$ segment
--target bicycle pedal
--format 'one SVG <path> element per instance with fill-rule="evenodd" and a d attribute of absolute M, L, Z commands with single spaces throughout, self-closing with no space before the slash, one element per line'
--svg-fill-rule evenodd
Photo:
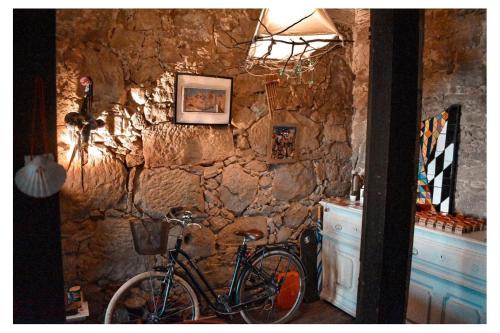
<path fill-rule="evenodd" d="M 156 266 L 152 268 L 154 269 L 152 270 L 159 272 L 167 272 L 168 268 L 165 266 Z"/>
<path fill-rule="evenodd" d="M 274 305 L 273 303 L 269 303 L 265 305 L 264 304 L 263 310 L 265 311 L 269 311 L 273 309 Z"/>

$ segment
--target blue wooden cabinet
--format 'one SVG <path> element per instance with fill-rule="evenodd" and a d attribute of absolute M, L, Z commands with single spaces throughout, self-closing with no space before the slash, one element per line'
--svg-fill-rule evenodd
<path fill-rule="evenodd" d="M 407 323 L 486 323 L 486 231 L 463 235 L 456 235 L 416 226 L 415 230 L 407 314 Z M 361 233 L 362 209 L 359 205 L 345 206 L 323 200 L 324 213 L 323 224 L 323 249 L 322 253 L 323 269 L 323 286 L 321 297 L 353 316 L 356 316 L 356 305 L 359 270 L 359 260 Z"/>

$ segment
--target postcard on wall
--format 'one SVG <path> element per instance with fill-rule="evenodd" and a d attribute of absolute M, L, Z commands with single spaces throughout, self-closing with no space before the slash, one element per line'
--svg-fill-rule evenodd
<path fill-rule="evenodd" d="M 219 125 L 230 124 L 231 117 L 232 78 L 222 77 L 208 76 L 193 74 L 178 73 L 176 77 L 176 93 L 175 122 L 178 124 L 194 124 Z"/>
<path fill-rule="evenodd" d="M 298 156 L 297 142 L 298 128 L 298 124 L 275 124 L 277 123 L 271 125 L 270 134 L 270 140 L 267 146 L 268 148 L 268 163 L 289 163 L 297 161 Z"/>

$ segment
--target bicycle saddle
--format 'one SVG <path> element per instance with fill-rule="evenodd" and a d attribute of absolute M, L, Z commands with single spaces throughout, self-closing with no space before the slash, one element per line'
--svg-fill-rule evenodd
<path fill-rule="evenodd" d="M 191 217 L 194 222 L 200 222 L 204 220 L 208 217 L 208 214 L 202 212 L 198 209 L 194 207 L 171 207 L 168 214 L 176 218 L 181 219 L 185 214 L 187 210 L 191 213 Z"/>
<path fill-rule="evenodd" d="M 236 231 L 234 234 L 238 236 L 242 236 L 249 239 L 253 241 L 263 238 L 263 232 L 260 231 L 256 229 L 249 229 L 251 230 L 247 230 L 243 231 L 244 230 Z"/>

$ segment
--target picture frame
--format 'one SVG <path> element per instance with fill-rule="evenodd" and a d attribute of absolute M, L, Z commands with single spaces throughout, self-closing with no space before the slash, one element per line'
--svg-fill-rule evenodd
<path fill-rule="evenodd" d="M 176 95 L 175 102 L 175 124 L 202 125 L 229 125 L 231 121 L 233 79 L 229 77 L 214 76 L 186 73 L 176 73 L 175 91 Z"/>
<path fill-rule="evenodd" d="M 283 163 L 292 163 L 298 161 L 298 146 L 297 148 L 299 131 L 299 125 L 294 123 L 271 123 L 270 127 L 269 140 L 267 146 L 267 157 L 268 163 L 278 164 Z"/>

